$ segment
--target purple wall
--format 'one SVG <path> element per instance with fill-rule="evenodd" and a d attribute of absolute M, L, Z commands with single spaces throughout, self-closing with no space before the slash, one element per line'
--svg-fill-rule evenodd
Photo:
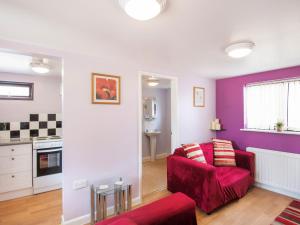
<path fill-rule="evenodd" d="M 300 66 L 288 68 L 265 72 L 242 76 L 231 78 L 216 80 L 216 113 L 218 118 L 220 118 L 225 130 L 217 133 L 217 137 L 220 138 L 229 139 L 234 141 L 238 148 L 243 149 L 247 147 L 255 147 L 295 153 L 300 153 L 300 136 L 296 135 L 275 134 L 269 133 L 248 132 L 239 130 L 244 127 L 243 91 L 243 87 L 248 83 L 271 80 L 296 77 L 300 77 Z"/>

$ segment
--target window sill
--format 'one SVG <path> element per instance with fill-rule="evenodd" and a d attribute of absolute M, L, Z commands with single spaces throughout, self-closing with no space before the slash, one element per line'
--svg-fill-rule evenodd
<path fill-rule="evenodd" d="M 244 128 L 239 130 L 242 130 L 240 131 L 250 132 L 254 132 L 269 133 L 277 134 L 288 135 L 300 135 L 300 132 L 294 131 L 283 131 L 279 132 L 275 130 L 266 130 L 254 129 L 250 129 Z"/>

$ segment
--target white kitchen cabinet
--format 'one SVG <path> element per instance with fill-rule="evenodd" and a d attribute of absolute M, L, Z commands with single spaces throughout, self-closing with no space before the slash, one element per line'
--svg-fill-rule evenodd
<path fill-rule="evenodd" d="M 23 172 L 15 173 L 0 175 L 0 193 L 2 193 L 19 190 L 32 187 L 32 175 L 30 171 L 26 171 L 28 172 Z"/>
<path fill-rule="evenodd" d="M 29 193 L 32 188 L 32 144 L 20 144 L 18 145 L 12 145 L 0 146 L 0 200 L 5 200 L 26 195 Z M 26 190 L 26 192 L 23 191 Z"/>
<path fill-rule="evenodd" d="M 4 174 L 20 172 L 25 171 L 31 171 L 32 165 L 32 155 L 27 154 L 25 155 L 20 155 L 4 156 L 0 156 L 0 175 Z"/>
<path fill-rule="evenodd" d="M 23 155 L 33 154 L 32 153 L 32 144 L 20 144 L 18 145 L 12 145 L 0 146 L 0 157 L 3 156 Z"/>

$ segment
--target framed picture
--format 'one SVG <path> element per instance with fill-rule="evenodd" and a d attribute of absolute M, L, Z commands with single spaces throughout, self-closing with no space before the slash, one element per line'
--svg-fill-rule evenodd
<path fill-rule="evenodd" d="M 198 87 L 194 87 L 193 90 L 193 106 L 196 107 L 205 107 L 205 88 Z"/>
<path fill-rule="evenodd" d="M 92 75 L 92 103 L 95 104 L 120 104 L 120 77 L 118 76 L 107 75 L 94 73 Z"/>

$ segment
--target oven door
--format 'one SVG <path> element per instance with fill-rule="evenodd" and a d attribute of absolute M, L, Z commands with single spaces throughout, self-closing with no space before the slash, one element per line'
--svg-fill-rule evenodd
<path fill-rule="evenodd" d="M 37 177 L 54 174 L 61 173 L 62 173 L 62 148 L 50 148 L 52 149 L 42 150 L 37 150 L 36 153 L 36 164 L 37 168 L 36 169 Z"/>

